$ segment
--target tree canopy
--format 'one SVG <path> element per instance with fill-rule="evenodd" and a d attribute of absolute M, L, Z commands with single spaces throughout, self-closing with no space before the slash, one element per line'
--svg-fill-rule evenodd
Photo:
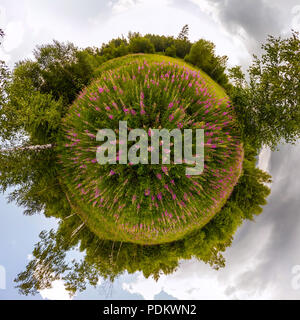
<path fill-rule="evenodd" d="M 254 56 L 254 60 L 248 71 L 249 78 L 248 82 L 240 67 L 233 68 L 228 72 L 235 83 L 229 93 L 236 108 L 245 138 L 258 147 L 266 145 L 274 149 L 281 143 L 294 143 L 300 138 L 300 81 L 299 77 L 300 71 L 300 45 L 299 32 L 293 31 L 291 36 L 287 38 L 269 36 L 265 44 L 262 45 L 263 52 L 261 57 Z"/>
<path fill-rule="evenodd" d="M 228 84 L 228 78 L 225 73 L 226 65 L 228 57 L 224 56 L 217 56 L 215 53 L 215 45 L 210 41 L 205 40 L 201 39 L 193 44 L 188 55 L 185 58 L 185 60 L 198 67 L 204 71 L 213 78 L 213 79 L 224 87 Z"/>

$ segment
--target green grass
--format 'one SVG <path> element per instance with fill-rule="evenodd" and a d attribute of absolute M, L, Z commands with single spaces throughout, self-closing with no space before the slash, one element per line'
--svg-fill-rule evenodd
<path fill-rule="evenodd" d="M 189 63 L 185 62 L 183 59 L 170 57 L 162 55 L 154 54 L 145 54 L 139 53 L 137 54 L 130 54 L 119 58 L 115 58 L 107 61 L 100 66 L 100 67 L 95 70 L 93 77 L 96 78 L 100 77 L 102 73 L 109 70 L 113 68 L 113 69 L 121 67 L 128 63 L 132 62 L 132 60 L 137 60 L 142 62 L 145 59 L 150 62 L 155 62 L 153 61 L 161 62 L 165 61 L 175 63 L 181 65 L 179 66 L 187 67 L 192 70 L 194 70 L 201 73 L 202 77 L 207 81 L 207 83 L 214 87 L 217 98 L 221 99 L 222 98 L 227 97 L 225 90 L 218 84 L 208 75 L 205 72 Z"/>

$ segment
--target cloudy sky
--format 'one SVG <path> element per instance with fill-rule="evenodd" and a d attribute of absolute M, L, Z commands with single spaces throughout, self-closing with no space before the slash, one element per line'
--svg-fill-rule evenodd
<path fill-rule="evenodd" d="M 122 35 L 126 36 L 129 31 L 135 31 L 176 36 L 184 24 L 190 24 L 190 39 L 194 41 L 203 38 L 214 41 L 218 54 L 228 55 L 230 65 L 240 64 L 246 69 L 253 53 L 259 53 L 260 45 L 268 34 L 287 36 L 291 29 L 300 30 L 300 6 L 298 0 L 119 0 L 110 1 L 90 0 L 54 0 L 50 1 L 26 0 L 0 0 L 0 28 L 5 30 L 6 36 L 0 48 L 0 59 L 5 60 L 12 69 L 17 61 L 32 56 L 32 50 L 38 45 L 48 43 L 55 39 L 62 41 L 71 41 L 80 47 L 98 46 L 114 37 Z M 215 271 L 199 261 L 183 261 L 177 271 L 168 276 L 162 276 L 157 283 L 152 279 L 145 279 L 139 274 L 122 276 L 115 282 L 108 296 L 103 283 L 95 289 L 91 288 L 74 299 L 228 299 L 262 299 L 266 298 L 279 299 L 300 299 L 300 282 L 297 277 L 300 263 L 299 245 L 300 241 L 300 145 L 290 146 L 284 145 L 276 153 L 265 150 L 261 153 L 259 165 L 270 172 L 273 177 L 272 192 L 262 214 L 253 222 L 246 223 L 237 232 L 233 245 L 226 252 L 227 265 L 222 271 Z M 30 254 L 41 230 L 55 227 L 56 221 L 42 216 L 26 217 L 22 216 L 22 209 L 6 202 L 5 196 L 0 195 L 0 299 L 17 299 L 32 298 L 19 296 L 12 282 L 16 274 L 22 271 L 30 258 Z M 63 283 L 57 281 L 52 289 L 41 292 L 35 299 L 62 299 L 67 298 Z M 3 275 L 5 270 L 5 282 Z"/>

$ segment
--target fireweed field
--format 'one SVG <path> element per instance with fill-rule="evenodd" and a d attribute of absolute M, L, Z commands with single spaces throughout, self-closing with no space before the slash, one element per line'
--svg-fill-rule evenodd
<path fill-rule="evenodd" d="M 216 83 L 198 69 L 182 64 L 180 60 L 153 55 L 140 54 L 118 59 L 109 63 L 109 69 L 105 71 L 80 93 L 69 109 L 63 121 L 64 127 L 64 138 L 58 148 L 63 169 L 63 176 L 60 182 L 66 194 L 71 207 L 81 218 L 91 231 L 102 239 L 147 244 L 156 244 L 178 240 L 190 232 L 207 224 L 221 209 L 230 195 L 241 174 L 244 150 L 239 137 L 239 128 L 233 108 L 228 97 Z M 134 128 L 143 128 L 151 139 L 151 129 L 204 129 L 204 171 L 199 175 L 185 175 L 187 163 L 175 164 L 172 159 L 174 155 L 172 140 L 168 151 L 162 141 L 162 157 L 164 152 L 171 152 L 171 163 L 166 165 L 161 164 L 110 164 L 100 165 L 96 158 L 96 152 L 101 143 L 95 139 L 99 129 L 106 128 L 112 129 L 117 133 L 120 121 L 127 121 L 128 131 Z M 117 161 L 121 151 L 117 148 Z M 192 147 L 195 151 L 195 140 Z"/>

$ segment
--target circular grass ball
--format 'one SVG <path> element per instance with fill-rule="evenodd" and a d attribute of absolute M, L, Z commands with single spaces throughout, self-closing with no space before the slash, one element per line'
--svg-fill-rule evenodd
<path fill-rule="evenodd" d="M 220 87 L 201 71 L 186 65 L 180 60 L 153 55 L 132 55 L 113 60 L 101 68 L 99 78 L 82 91 L 70 107 L 64 120 L 65 140 L 61 149 L 61 162 L 63 166 L 63 177 L 61 181 L 72 208 L 99 238 L 145 244 L 156 244 L 178 240 L 189 232 L 202 227 L 218 212 L 226 202 L 239 178 L 242 169 L 243 149 L 239 137 L 237 121 L 228 97 Z M 204 169 L 201 174 L 195 175 L 186 174 L 191 166 L 184 158 L 182 163 L 174 163 L 174 140 L 160 142 L 161 146 L 159 164 L 151 164 L 151 148 L 152 129 L 164 129 L 170 130 L 180 129 L 183 135 L 185 129 L 193 129 L 192 151 L 195 152 L 195 129 L 204 129 Z M 118 138 L 120 121 L 127 121 L 127 135 L 135 128 L 143 129 L 147 134 L 148 144 L 147 151 L 149 164 L 119 163 L 122 156 L 122 141 Z M 116 140 L 111 142 L 112 150 L 116 150 L 116 163 L 98 164 L 97 154 L 105 141 L 100 142 L 96 135 L 103 129 L 111 129 L 116 136 Z M 163 163 L 168 152 L 171 160 L 169 164 Z M 136 142 L 128 141 L 128 151 Z"/>

